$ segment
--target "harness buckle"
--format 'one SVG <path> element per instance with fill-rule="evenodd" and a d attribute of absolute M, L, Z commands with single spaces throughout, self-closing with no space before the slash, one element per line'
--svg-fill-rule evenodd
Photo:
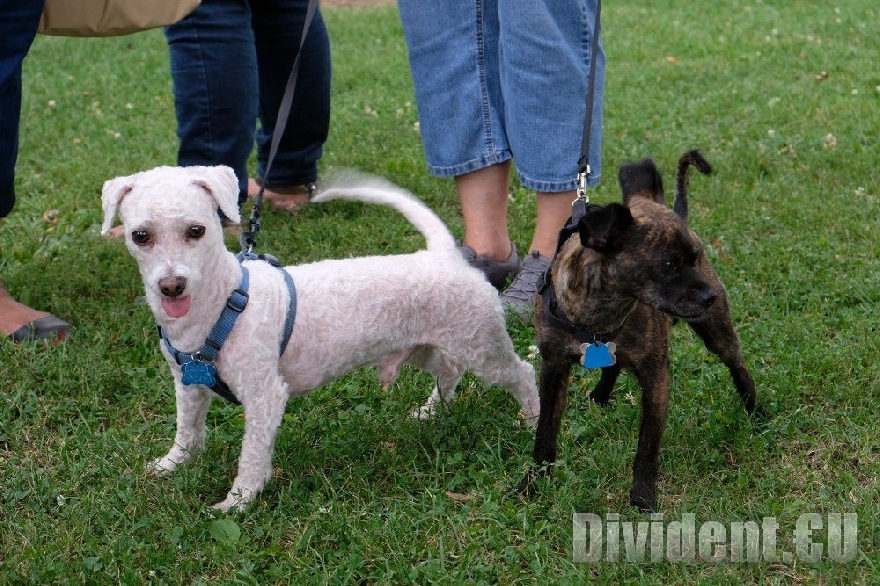
<path fill-rule="evenodd" d="M 227 308 L 241 314 L 249 302 L 249 293 L 237 287 L 232 293 L 227 300 L 226 305 Z"/>
<path fill-rule="evenodd" d="M 277 268 L 281 268 L 281 264 L 277 257 L 273 255 L 266 253 L 262 253 L 257 255 L 258 259 L 266 262 L 272 266 Z"/>

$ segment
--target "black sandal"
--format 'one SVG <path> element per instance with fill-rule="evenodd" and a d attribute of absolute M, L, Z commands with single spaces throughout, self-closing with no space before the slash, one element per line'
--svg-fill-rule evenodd
<path fill-rule="evenodd" d="M 65 339 L 68 331 L 72 329 L 72 325 L 52 315 L 44 317 L 37 319 L 23 326 L 8 336 L 8 338 L 17 343 L 44 340 L 52 342 L 59 342 Z"/>

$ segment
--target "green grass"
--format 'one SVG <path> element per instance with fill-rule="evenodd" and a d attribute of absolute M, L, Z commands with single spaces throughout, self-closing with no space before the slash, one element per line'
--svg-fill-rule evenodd
<path fill-rule="evenodd" d="M 615 168 L 628 159 L 653 156 L 670 183 L 675 161 L 685 149 L 701 148 L 718 172 L 692 179 L 691 218 L 729 291 L 734 317 L 762 399 L 773 414 L 766 426 L 753 425 L 741 410 L 727 372 L 684 327 L 674 331 L 672 399 L 661 455 L 660 506 L 666 522 L 693 512 L 698 523 L 778 520 L 780 549 L 793 551 L 792 532 L 802 513 L 858 513 L 858 556 L 850 563 L 693 563 L 575 563 L 572 559 L 572 513 L 620 513 L 622 520 L 650 520 L 627 506 L 631 463 L 638 433 L 638 387 L 623 376 L 611 407 L 602 409 L 586 401 L 595 373 L 578 373 L 570 390 L 556 474 L 532 500 L 508 494 L 527 467 L 534 437 L 516 421 L 516 404 L 507 394 L 467 378 L 459 399 L 430 422 L 412 421 L 407 414 L 428 394 L 430 378 L 408 369 L 389 391 L 382 393 L 373 371 L 357 372 L 290 403 L 275 451 L 276 476 L 256 504 L 245 512 L 214 519 L 205 506 L 222 498 L 234 475 L 242 432 L 241 409 L 218 402 L 210 409 L 208 452 L 167 479 L 150 478 L 143 465 L 166 451 L 174 429 L 173 393 L 134 262 L 121 244 L 98 237 L 102 181 L 174 161 L 177 146 L 165 42 L 159 31 L 112 39 L 39 38 L 26 62 L 18 207 L 0 229 L 0 276 L 21 299 L 76 322 L 71 343 L 49 348 L 0 342 L 0 583 L 504 583 L 775 583 L 868 584 L 880 581 L 880 443 L 875 412 L 880 396 L 878 152 L 880 121 L 880 13 L 872 1 L 842 0 L 831 5 L 777 0 L 745 3 L 688 2 L 610 3 L 603 12 L 608 58 L 603 184 L 591 196 L 599 204 L 618 199 Z M 395 9 L 326 9 L 334 50 L 333 122 L 323 168 L 350 167 L 381 175 L 420 194 L 460 236 L 461 223 L 451 181 L 434 179 L 425 172 L 405 49 Z M 399 216 L 384 209 L 342 203 L 310 207 L 295 215 L 267 212 L 258 247 L 292 264 L 326 258 L 416 250 L 423 241 Z M 512 204 L 512 231 L 521 250 L 530 240 L 533 199 L 517 186 Z M 533 338 L 529 328 L 510 327 L 517 347 L 525 357 Z"/>

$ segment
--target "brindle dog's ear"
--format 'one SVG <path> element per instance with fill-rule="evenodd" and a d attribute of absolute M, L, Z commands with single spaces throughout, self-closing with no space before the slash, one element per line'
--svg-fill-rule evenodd
<path fill-rule="evenodd" d="M 665 205 L 662 178 L 653 160 L 647 158 L 638 162 L 625 164 L 620 167 L 618 173 L 619 182 L 623 197 L 623 202 L 626 206 L 632 197 L 642 197 Z"/>
<path fill-rule="evenodd" d="M 601 253 L 610 253 L 616 251 L 619 247 L 619 237 L 632 223 L 632 215 L 628 208 L 620 204 L 613 203 L 587 213 L 578 223 L 578 230 L 581 242 L 584 247 L 591 248 Z"/>

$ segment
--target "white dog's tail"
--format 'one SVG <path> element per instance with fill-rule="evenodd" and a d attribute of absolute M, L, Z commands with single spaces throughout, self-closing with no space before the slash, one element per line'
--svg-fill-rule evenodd
<path fill-rule="evenodd" d="M 331 187 L 316 194 L 311 201 L 322 202 L 339 199 L 389 206 L 397 210 L 425 237 L 427 249 L 433 251 L 455 251 L 455 241 L 444 223 L 429 207 L 406 190 L 370 177 L 370 182 L 359 186 Z"/>

